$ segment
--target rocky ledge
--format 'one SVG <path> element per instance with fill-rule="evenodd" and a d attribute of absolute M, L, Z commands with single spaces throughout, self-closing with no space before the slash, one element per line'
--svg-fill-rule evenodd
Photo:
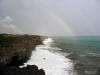
<path fill-rule="evenodd" d="M 0 34 L 0 75 L 45 75 L 45 74 L 44 70 L 40 69 L 40 71 L 37 66 L 33 65 L 31 66 L 29 65 L 25 68 L 20 68 L 17 66 L 23 65 L 23 63 L 27 61 L 31 55 L 32 52 L 36 46 L 37 45 L 41 44 L 41 43 L 45 37 L 36 35 L 27 35 L 11 34 Z"/>

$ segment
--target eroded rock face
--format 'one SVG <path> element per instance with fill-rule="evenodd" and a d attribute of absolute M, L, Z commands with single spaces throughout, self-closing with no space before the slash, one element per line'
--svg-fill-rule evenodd
<path fill-rule="evenodd" d="M 42 69 L 38 70 L 38 67 L 34 66 L 29 66 L 29 65 L 25 68 L 19 69 L 21 68 L 17 67 L 21 65 L 28 60 L 31 55 L 32 52 L 36 46 L 37 45 L 41 44 L 41 43 L 43 39 L 40 38 L 43 36 L 31 35 L 22 35 L 6 34 L 0 34 L 0 75 L 41 75 L 45 75 L 44 71 Z M 37 72 L 41 73 L 42 74 L 38 74 Z M 36 71 L 36 74 L 35 73 Z"/>
<path fill-rule="evenodd" d="M 33 49 L 34 51 L 35 46 L 41 43 L 41 41 L 40 36 L 32 35 L 15 35 L 17 36 L 9 34 L 6 34 L 2 35 L 4 34 L 0 35 L 0 63 L 4 63 L 7 64 L 11 62 L 13 60 L 10 60 L 14 58 L 12 57 L 17 57 L 18 62 L 19 60 L 23 61 L 22 60 L 24 61 L 28 59 L 32 52 Z M 11 35 L 12 36 L 7 36 L 7 35 Z"/>

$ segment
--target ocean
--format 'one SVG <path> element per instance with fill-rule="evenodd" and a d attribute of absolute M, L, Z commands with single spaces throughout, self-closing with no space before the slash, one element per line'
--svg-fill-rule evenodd
<path fill-rule="evenodd" d="M 52 37 L 47 39 L 43 41 L 43 44 L 37 46 L 35 50 L 35 51 L 32 52 L 32 56 L 31 56 L 30 60 L 27 61 L 24 66 L 29 65 L 27 64 L 32 65 L 36 65 L 40 68 L 44 69 L 46 73 L 46 75 L 100 75 L 100 37 L 94 37 L 90 36 L 92 37 L 79 37 L 75 38 L 71 37 Z"/>
<path fill-rule="evenodd" d="M 78 74 L 79 75 L 100 75 L 100 37 L 87 36 L 85 37 L 79 37 L 75 38 L 71 37 L 61 37 L 55 38 L 56 42 L 55 40 L 57 47 L 58 47 L 64 50 L 62 51 L 65 53 L 70 53 L 70 55 L 65 57 L 68 58 L 72 60 L 73 60 L 74 66 L 74 70 L 76 70 Z"/>

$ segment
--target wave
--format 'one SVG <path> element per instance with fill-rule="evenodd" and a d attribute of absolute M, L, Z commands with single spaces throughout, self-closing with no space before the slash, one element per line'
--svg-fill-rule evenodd
<path fill-rule="evenodd" d="M 57 47 L 53 47 L 51 46 L 54 41 L 55 40 L 53 40 L 50 38 L 49 38 L 43 41 L 43 45 L 38 45 L 36 48 L 36 50 L 32 52 L 32 56 L 31 56 L 30 60 L 27 61 L 24 66 L 29 65 L 37 65 L 39 68 L 40 70 L 41 68 L 45 70 L 46 75 L 74 75 L 72 74 L 76 75 L 74 73 L 73 67 L 73 64 L 71 60 L 67 58 L 65 58 L 65 56 L 58 52 L 56 51 L 63 50 Z M 53 52 L 54 51 L 56 52 Z"/>

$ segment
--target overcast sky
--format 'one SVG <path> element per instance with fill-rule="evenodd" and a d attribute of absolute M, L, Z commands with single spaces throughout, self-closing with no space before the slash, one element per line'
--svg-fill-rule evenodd
<path fill-rule="evenodd" d="M 100 0 L 0 0 L 0 33 L 24 33 L 31 34 L 48 35 L 58 35 L 67 36 L 72 35 L 66 27 L 59 18 L 55 17 L 57 16 L 59 16 L 66 22 L 64 23 L 68 24 L 77 36 L 86 35 L 91 35 L 100 36 Z"/>

